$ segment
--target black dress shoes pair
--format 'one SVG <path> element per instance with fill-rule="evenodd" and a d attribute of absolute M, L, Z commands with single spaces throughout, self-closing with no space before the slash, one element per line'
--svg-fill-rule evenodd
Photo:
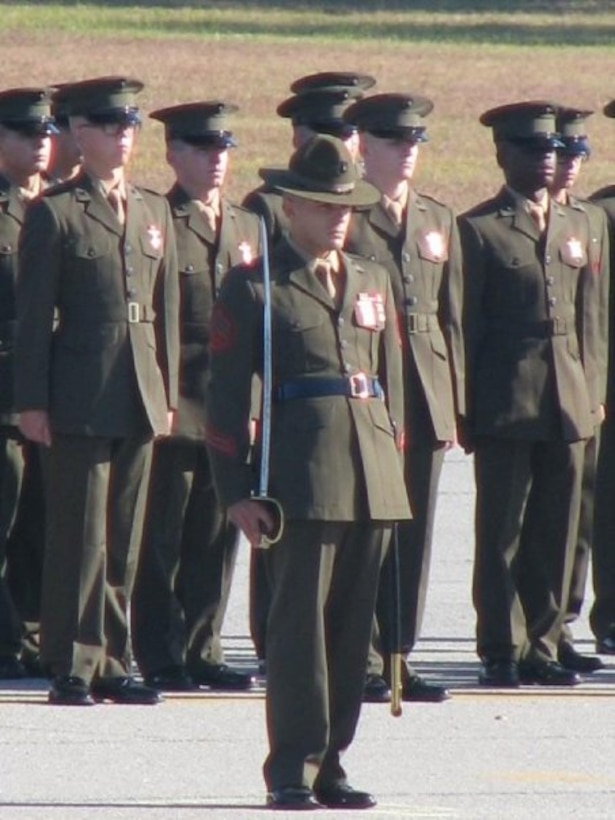
<path fill-rule="evenodd" d="M 91 693 L 96 702 L 108 701 L 119 704 L 132 705 L 154 705 L 161 702 L 162 698 L 157 690 L 146 685 L 138 683 L 132 678 L 128 676 L 99 678 L 91 684 Z"/>
<path fill-rule="evenodd" d="M 48 695 L 48 702 L 53 705 L 70 706 L 93 706 L 95 702 L 91 694 L 90 685 L 80 677 L 76 676 L 57 676 L 52 679 L 50 689 Z"/>
<path fill-rule="evenodd" d="M 145 675 L 144 680 L 145 685 L 158 691 L 171 692 L 183 692 L 196 691 L 198 687 L 182 666 L 173 666 L 166 667 Z"/>
<path fill-rule="evenodd" d="M 450 698 L 450 694 L 446 688 L 439 685 L 429 683 L 417 675 L 411 675 L 404 680 L 402 686 L 402 700 L 406 702 L 424 702 L 437 703 L 442 702 Z M 363 702 L 370 703 L 389 703 L 391 699 L 391 690 L 385 679 L 379 675 L 371 673 L 366 676 L 364 688 Z"/>
<path fill-rule="evenodd" d="M 336 809 L 367 809 L 375 806 L 377 802 L 373 795 L 366 792 L 357 790 L 347 784 L 336 784 L 325 787 L 320 787 L 314 790 L 301 786 L 288 786 L 273 790 L 267 794 L 267 805 L 274 810 L 297 811 L 307 811 L 325 808 Z"/>
<path fill-rule="evenodd" d="M 232 669 L 227 664 L 220 664 L 200 663 L 202 664 L 189 669 L 189 675 L 193 682 L 198 685 L 208 686 L 211 689 L 225 691 L 243 691 L 251 689 L 255 683 L 255 679 L 251 674 Z"/>
<path fill-rule="evenodd" d="M 519 677 L 522 684 L 528 684 L 548 686 L 573 686 L 581 683 L 581 677 L 575 672 L 565 668 L 557 662 L 551 661 L 521 661 L 519 664 Z"/>
<path fill-rule="evenodd" d="M 571 643 L 561 643 L 558 649 L 558 660 L 560 665 L 566 669 L 577 672 L 589 674 L 604 668 L 605 665 L 601 659 L 593 655 L 585 655 L 578 652 Z"/>

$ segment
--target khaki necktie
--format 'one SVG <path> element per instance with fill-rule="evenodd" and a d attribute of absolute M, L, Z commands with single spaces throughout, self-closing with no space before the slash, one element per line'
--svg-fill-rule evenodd
<path fill-rule="evenodd" d="M 217 221 L 218 215 L 215 208 L 211 205 L 198 200 L 198 208 L 206 224 L 215 235 L 217 228 Z"/>
<path fill-rule="evenodd" d="M 108 200 L 116 215 L 120 224 L 125 225 L 125 207 L 123 198 L 118 187 L 114 187 L 107 193 Z"/>
<path fill-rule="evenodd" d="M 547 225 L 547 221 L 545 209 L 539 204 L 532 201 L 528 200 L 527 209 L 531 217 L 536 224 L 541 234 L 545 232 Z"/>
<path fill-rule="evenodd" d="M 398 200 L 387 199 L 385 205 L 385 209 L 397 228 L 401 228 L 403 223 L 404 207 L 402 203 Z"/>
<path fill-rule="evenodd" d="M 335 304 L 338 304 L 341 298 L 343 281 L 342 272 L 337 263 L 336 259 L 328 259 L 321 258 L 316 263 L 313 271 Z"/>

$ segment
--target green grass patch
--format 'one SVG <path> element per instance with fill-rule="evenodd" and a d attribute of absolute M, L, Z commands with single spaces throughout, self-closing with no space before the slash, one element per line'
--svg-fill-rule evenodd
<path fill-rule="evenodd" d="M 351 9 L 343 4 L 280 4 L 259 2 L 178 5 L 171 3 L 135 6 L 115 4 L 39 3 L 35 4 L 3 4 L 0 19 L 0 31 L 62 31 L 77 34 L 125 34 L 142 37 L 225 37 L 232 38 L 321 40 L 449 43 L 483 43 L 519 46 L 611 46 L 615 39 L 615 3 L 499 3 L 506 11 L 493 11 L 494 3 L 434 3 L 428 11 L 425 3 L 367 3 Z"/>

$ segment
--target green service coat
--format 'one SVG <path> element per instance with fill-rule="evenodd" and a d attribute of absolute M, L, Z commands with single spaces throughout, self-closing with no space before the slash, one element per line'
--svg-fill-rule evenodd
<path fill-rule="evenodd" d="M 406 422 L 410 444 L 427 440 L 451 441 L 455 439 L 457 414 L 464 412 L 464 353 L 462 337 L 462 289 L 463 275 L 460 242 L 454 215 L 450 209 L 429 197 L 411 191 L 403 231 L 396 226 L 380 202 L 368 210 L 354 212 L 347 244 L 348 250 L 377 262 L 388 270 L 398 311 L 405 351 Z"/>
<path fill-rule="evenodd" d="M 127 185 L 126 225 L 122 227 L 108 201 L 85 173 L 48 191 L 28 209 L 21 237 L 19 260 L 16 400 L 18 410 L 48 410 L 53 431 L 66 434 L 120 437 L 147 433 L 162 434 L 168 429 L 167 411 L 177 406 L 179 337 L 178 328 L 179 295 L 176 252 L 170 212 L 165 198 L 152 192 Z M 53 331 L 55 309 L 57 313 L 58 327 Z"/>
<path fill-rule="evenodd" d="M 571 441 L 592 437 L 597 421 L 596 413 L 605 396 L 599 385 L 605 382 L 590 375 L 601 372 L 606 338 L 601 313 L 599 277 L 607 275 L 601 262 L 594 258 L 589 221 L 583 211 L 551 203 L 546 236 L 541 237 L 535 222 L 504 187 L 498 195 L 461 216 L 459 224 L 464 255 L 465 278 L 464 282 L 467 398 L 466 413 L 472 434 L 536 441 L 561 439 Z"/>
<path fill-rule="evenodd" d="M 409 519 L 410 515 L 400 456 L 396 446 L 396 430 L 400 430 L 403 416 L 401 350 L 393 296 L 386 272 L 380 265 L 344 254 L 346 281 L 343 302 L 339 310 L 304 260 L 283 240 L 276 248 L 271 261 L 274 384 L 280 385 L 296 379 L 315 377 L 340 378 L 360 372 L 380 377 L 388 402 L 379 398 L 313 397 L 276 403 L 273 409 L 270 494 L 279 500 L 288 519 L 312 519 L 340 521 Z M 215 307 L 212 321 L 211 376 L 207 392 L 207 437 L 217 489 L 225 507 L 249 496 L 258 487 L 253 469 L 247 462 L 249 447 L 247 430 L 252 372 L 262 373 L 262 330 L 263 290 L 261 269 L 241 267 L 229 273 Z M 371 329 L 358 324 L 359 302 L 366 294 L 382 303 L 381 327 Z"/>

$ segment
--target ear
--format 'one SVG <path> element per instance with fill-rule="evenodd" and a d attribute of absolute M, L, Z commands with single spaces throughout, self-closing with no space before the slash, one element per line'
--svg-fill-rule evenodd
<path fill-rule="evenodd" d="M 289 219 L 293 217 L 296 211 L 296 200 L 288 195 L 284 194 L 282 204 L 283 211 L 285 215 Z"/>

